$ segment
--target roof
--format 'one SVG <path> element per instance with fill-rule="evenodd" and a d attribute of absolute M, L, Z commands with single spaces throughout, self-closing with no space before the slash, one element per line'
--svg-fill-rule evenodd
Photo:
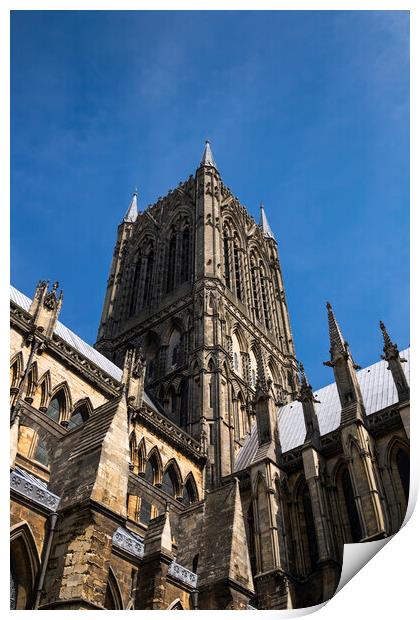
<path fill-rule="evenodd" d="M 136 220 L 138 214 L 137 199 L 137 189 L 133 194 L 130 204 L 124 217 L 124 222 L 129 222 L 134 223 Z"/>
<path fill-rule="evenodd" d="M 122 381 L 122 370 L 98 351 L 88 344 L 61 322 L 57 321 L 54 333 L 58 336 L 79 353 L 81 354 L 103 371 L 118 382 Z M 12 286 L 10 286 L 10 299 L 24 310 L 28 312 L 32 301 L 28 297 Z M 145 391 L 143 399 L 147 405 L 155 411 L 160 412 L 157 406 Z"/>
<path fill-rule="evenodd" d="M 387 369 L 387 361 L 380 361 L 357 372 L 359 382 L 365 406 L 366 414 L 369 416 L 398 402 L 397 390 L 392 377 L 392 373 Z M 279 408 L 278 413 L 278 427 L 282 453 L 303 445 L 306 434 L 303 412 L 302 403 L 296 400 Z M 338 428 L 340 424 L 341 412 L 341 406 L 336 384 L 332 383 L 313 393 L 319 403 L 315 403 L 315 407 L 320 429 L 321 436 L 326 434 Z M 243 469 L 250 465 L 255 457 L 258 447 L 257 427 L 256 423 L 237 456 L 235 464 L 235 472 Z M 409 383 L 410 359 L 410 348 L 400 351 L 400 356 L 408 361 L 403 366 L 405 374 Z"/>

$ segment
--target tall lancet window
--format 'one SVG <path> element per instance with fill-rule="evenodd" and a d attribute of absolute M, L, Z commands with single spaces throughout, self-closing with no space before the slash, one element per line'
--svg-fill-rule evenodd
<path fill-rule="evenodd" d="M 230 257 L 229 238 L 230 234 L 229 229 L 225 226 L 223 230 L 223 235 L 224 257 L 224 269 L 225 283 L 228 288 L 231 289 L 231 270 Z"/>
<path fill-rule="evenodd" d="M 133 278 L 132 283 L 130 299 L 129 310 L 129 317 L 133 316 L 136 311 L 139 289 L 140 285 L 141 271 L 142 262 L 141 257 L 142 259 L 140 252 L 137 257 L 137 260 Z"/>
<path fill-rule="evenodd" d="M 190 271 L 190 232 L 189 227 L 186 227 L 183 232 L 182 237 L 181 267 L 181 282 L 185 282 L 189 279 Z"/>
<path fill-rule="evenodd" d="M 234 261 L 235 279 L 236 295 L 239 300 L 242 301 L 243 294 L 242 283 L 242 274 L 240 253 L 239 240 L 235 234 L 233 248 Z"/>
<path fill-rule="evenodd" d="M 172 233 L 169 243 L 168 253 L 167 272 L 167 292 L 173 291 L 175 284 L 175 279 L 176 257 L 176 237 L 175 233 Z"/>
<path fill-rule="evenodd" d="M 142 306 L 144 308 L 149 304 L 151 297 L 152 285 L 151 287 L 152 281 L 153 270 L 154 262 L 154 251 L 153 247 L 151 247 L 147 256 L 146 257 L 146 261 L 145 276 Z"/>
<path fill-rule="evenodd" d="M 261 299 L 262 303 L 263 313 L 264 322 L 268 330 L 271 328 L 271 321 L 269 303 L 267 286 L 267 282 L 264 267 L 262 261 L 260 261 L 260 277 Z"/>
<path fill-rule="evenodd" d="M 254 254 L 252 252 L 250 261 L 251 263 L 251 279 L 253 302 L 256 319 L 260 320 L 261 316 L 260 309 L 258 286 L 258 272 L 256 259 Z"/>

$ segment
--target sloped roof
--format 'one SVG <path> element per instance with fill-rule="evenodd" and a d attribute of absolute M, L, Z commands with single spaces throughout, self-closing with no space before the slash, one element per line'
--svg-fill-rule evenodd
<path fill-rule="evenodd" d="M 391 373 L 387 368 L 387 362 L 383 360 L 361 370 L 357 374 L 364 402 L 367 416 L 386 408 L 398 402 L 398 395 Z M 302 404 L 298 400 L 278 408 L 278 425 L 281 448 L 283 453 L 304 444 L 306 432 Z M 341 406 L 336 384 L 332 383 L 314 392 L 315 398 L 321 402 L 315 404 L 321 435 L 324 435 L 338 428 L 340 424 Z M 243 469 L 252 463 L 258 448 L 257 428 L 256 423 L 237 456 L 235 464 L 235 472 Z M 409 383 L 410 361 L 410 348 L 401 351 L 400 356 L 408 361 L 402 365 Z"/>
<path fill-rule="evenodd" d="M 103 371 L 118 382 L 122 381 L 122 370 L 98 351 L 88 344 L 58 320 L 54 332 L 58 336 L 79 353 L 81 354 Z M 28 312 L 32 301 L 28 297 L 12 286 L 10 286 L 10 299 L 24 310 Z M 143 400 L 149 407 L 155 411 L 160 412 L 158 408 L 147 393 L 145 391 Z"/>

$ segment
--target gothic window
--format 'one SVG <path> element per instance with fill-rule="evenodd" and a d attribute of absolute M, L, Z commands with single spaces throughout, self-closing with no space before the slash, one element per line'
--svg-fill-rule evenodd
<path fill-rule="evenodd" d="M 168 254 L 167 271 L 167 284 L 166 288 L 167 292 L 171 292 L 175 286 L 175 280 L 176 258 L 176 236 L 173 232 L 169 242 Z"/>
<path fill-rule="evenodd" d="M 63 391 L 60 391 L 53 397 L 47 409 L 46 414 L 49 418 L 57 422 L 59 422 L 64 412 L 65 408 L 65 397 Z"/>
<path fill-rule="evenodd" d="M 142 264 L 140 252 L 137 257 L 136 265 L 133 278 L 131 290 L 129 309 L 129 318 L 135 314 L 137 305 L 138 293 L 140 286 L 141 268 Z"/>
<path fill-rule="evenodd" d="M 157 449 L 153 449 L 151 454 L 150 454 L 146 464 L 144 477 L 146 481 L 154 485 L 159 483 L 161 475 L 161 469 L 162 471 L 160 456 Z"/>
<path fill-rule="evenodd" d="M 188 379 L 184 378 L 181 383 L 180 388 L 180 424 L 181 428 L 186 429 L 188 421 Z"/>
<path fill-rule="evenodd" d="M 178 478 L 174 469 L 174 465 L 170 465 L 165 472 L 162 481 L 162 490 L 170 496 L 175 497 L 178 493 Z"/>
<path fill-rule="evenodd" d="M 408 503 L 409 496 L 410 478 L 410 462 L 409 457 L 406 451 L 400 448 L 397 450 L 396 461 L 398 471 L 403 489 L 406 501 Z"/>
<path fill-rule="evenodd" d="M 250 261 L 251 263 L 251 281 L 253 302 L 256 319 L 260 320 L 261 317 L 260 312 L 259 296 L 258 285 L 258 272 L 255 255 L 252 252 Z"/>
<path fill-rule="evenodd" d="M 359 542 L 362 537 L 362 530 L 360 522 L 351 479 L 347 467 L 344 467 L 341 475 L 341 486 L 343 494 L 348 524 L 351 534 L 351 542 Z"/>
<path fill-rule="evenodd" d="M 254 525 L 254 514 L 252 501 L 251 500 L 247 514 L 247 526 L 246 530 L 247 536 L 248 541 L 249 555 L 251 566 L 252 573 L 254 576 L 257 572 L 256 559 L 255 532 Z"/>
<path fill-rule="evenodd" d="M 182 501 L 184 505 L 189 505 L 197 501 L 198 501 L 198 495 L 196 486 L 194 480 L 190 474 L 184 486 L 183 493 L 183 497 Z"/>
<path fill-rule="evenodd" d="M 182 237 L 181 267 L 181 282 L 185 282 L 189 279 L 190 265 L 190 231 L 188 227 L 184 229 Z"/>
<path fill-rule="evenodd" d="M 232 339 L 232 358 L 233 368 L 238 375 L 242 376 L 241 351 L 240 345 L 237 334 L 233 332 Z"/>
<path fill-rule="evenodd" d="M 271 319 L 270 314 L 268 294 L 267 287 L 267 282 L 264 268 L 262 263 L 260 260 L 260 271 L 259 269 L 260 279 L 261 297 L 263 312 L 265 326 L 269 329 L 271 328 Z"/>
<path fill-rule="evenodd" d="M 199 557 L 199 554 L 196 554 L 193 559 L 192 566 L 192 572 L 197 575 Z"/>
<path fill-rule="evenodd" d="M 123 609 L 120 592 L 117 584 L 116 579 L 111 569 L 110 568 L 107 586 L 105 595 L 104 608 L 107 610 L 114 610 Z"/>
<path fill-rule="evenodd" d="M 25 523 L 16 530 L 12 532 L 10 547 L 10 575 L 11 579 L 10 588 L 10 608 L 19 610 L 31 608 L 35 587 L 35 581 L 39 567 L 39 562 L 37 554 L 35 542 L 28 526 Z"/>
<path fill-rule="evenodd" d="M 69 430 L 73 429 L 87 421 L 89 414 L 86 406 L 81 406 L 73 413 L 70 419 L 68 427 Z"/>
<path fill-rule="evenodd" d="M 234 239 L 233 248 L 234 264 L 235 278 L 235 282 L 236 296 L 241 302 L 243 297 L 242 282 L 242 274 L 240 254 L 240 250 L 238 237 L 235 235 Z"/>
<path fill-rule="evenodd" d="M 251 386 L 254 390 L 255 389 L 257 381 L 257 361 L 256 356 L 253 350 L 251 350 L 249 356 L 250 360 L 251 378 Z"/>
<path fill-rule="evenodd" d="M 171 386 L 168 393 L 168 410 L 172 419 L 175 420 L 177 415 L 177 397 L 175 389 L 173 386 Z"/>
<path fill-rule="evenodd" d="M 224 259 L 224 271 L 225 283 L 228 288 L 231 289 L 231 270 L 230 257 L 229 238 L 230 236 L 229 229 L 225 226 L 223 230 L 223 237 Z"/>
<path fill-rule="evenodd" d="M 180 332 L 176 329 L 174 329 L 169 340 L 167 357 L 168 361 L 168 370 L 171 371 L 179 364 L 180 358 L 180 354 L 181 336 Z"/>
<path fill-rule="evenodd" d="M 142 308 L 146 308 L 149 303 L 151 298 L 152 282 L 153 271 L 154 261 L 154 251 L 152 247 L 146 257 L 145 278 L 142 304 Z"/>
<path fill-rule="evenodd" d="M 46 444 L 45 440 L 38 438 L 35 450 L 34 450 L 32 458 L 47 467 L 49 466 L 49 455 Z"/>

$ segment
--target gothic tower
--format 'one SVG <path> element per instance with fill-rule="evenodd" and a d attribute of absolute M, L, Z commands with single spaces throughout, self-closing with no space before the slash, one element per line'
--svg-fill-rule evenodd
<path fill-rule="evenodd" d="M 146 389 L 149 396 L 159 403 L 169 418 L 205 445 L 208 455 L 207 483 L 209 487 L 233 471 L 236 453 L 249 433 L 256 414 L 255 397 L 258 385 L 277 403 L 286 403 L 297 395 L 297 366 L 276 242 L 261 204 L 261 219 L 258 225 L 222 181 L 207 141 L 202 159 L 195 174 L 142 212 L 138 212 L 136 192 L 119 228 L 95 347 L 118 365 L 122 365 L 127 347 L 141 346 L 146 362 Z"/>

